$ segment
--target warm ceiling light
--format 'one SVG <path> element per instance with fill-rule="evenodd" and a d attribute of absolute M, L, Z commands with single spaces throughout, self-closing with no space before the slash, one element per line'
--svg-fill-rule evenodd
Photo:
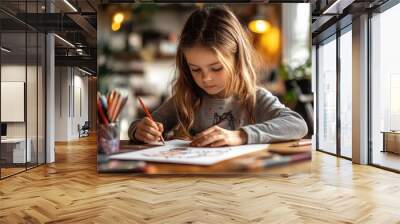
<path fill-rule="evenodd" d="M 275 54 L 279 52 L 281 41 L 280 35 L 280 31 L 278 28 L 274 27 L 272 27 L 268 32 L 261 35 L 260 42 L 261 46 L 270 54 Z"/>
<path fill-rule="evenodd" d="M 259 20 L 254 20 L 250 22 L 248 26 L 251 31 L 255 33 L 259 33 L 259 34 L 267 32 L 270 28 L 271 26 L 269 22 L 265 20 L 257 19 Z"/>
<path fill-rule="evenodd" d="M 113 18 L 113 21 L 116 23 L 122 23 L 124 19 L 124 17 L 123 13 L 119 13 L 121 12 L 117 13 L 116 13 Z"/>
<path fill-rule="evenodd" d="M 111 27 L 113 31 L 118 31 L 120 29 L 121 25 L 121 23 L 119 23 L 113 22 Z"/>

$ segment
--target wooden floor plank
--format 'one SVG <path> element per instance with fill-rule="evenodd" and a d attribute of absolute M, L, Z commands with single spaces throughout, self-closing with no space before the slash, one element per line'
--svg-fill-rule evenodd
<path fill-rule="evenodd" d="M 313 153 L 312 169 L 311 173 L 299 174 L 287 177 L 275 176 L 185 176 L 163 176 L 149 177 L 124 174 L 96 174 L 96 140 L 94 136 L 68 143 L 56 144 L 56 163 L 42 166 L 0 181 L 0 223 L 400 223 L 400 175 L 369 166 L 355 165 L 348 161 L 318 152 Z"/>

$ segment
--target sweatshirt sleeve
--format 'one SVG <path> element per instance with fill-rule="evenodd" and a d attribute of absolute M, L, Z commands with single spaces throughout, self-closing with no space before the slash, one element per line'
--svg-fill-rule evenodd
<path fill-rule="evenodd" d="M 297 113 L 289 109 L 279 102 L 278 98 L 274 96 L 267 90 L 260 88 L 257 92 L 256 100 L 255 119 L 256 120 L 255 124 L 247 125 L 240 128 L 247 134 L 248 140 L 247 144 L 253 144 L 268 143 L 298 139 L 299 139 L 305 136 L 308 131 L 307 125 L 303 118 Z"/>
<path fill-rule="evenodd" d="M 177 114 L 172 98 L 170 98 L 167 100 L 160 106 L 154 111 L 151 114 L 154 120 L 163 124 L 164 128 L 164 134 L 167 133 L 174 128 L 177 123 Z M 128 135 L 130 139 L 131 140 L 135 142 L 141 142 L 138 140 L 134 137 L 136 129 L 137 123 L 142 119 L 137 119 L 132 122 L 128 130 Z"/>

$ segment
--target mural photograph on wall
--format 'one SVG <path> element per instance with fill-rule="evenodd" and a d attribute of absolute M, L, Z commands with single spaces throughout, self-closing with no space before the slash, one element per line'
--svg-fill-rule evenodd
<path fill-rule="evenodd" d="M 294 4 L 185 4 L 105 4 L 100 6 L 98 14 L 98 91 L 97 95 L 98 127 L 97 139 L 98 145 L 98 173 L 122 172 L 146 174 L 222 174 L 229 173 L 278 174 L 309 171 L 313 128 L 313 95 L 311 89 L 311 56 L 310 27 L 310 8 L 308 3 Z"/>

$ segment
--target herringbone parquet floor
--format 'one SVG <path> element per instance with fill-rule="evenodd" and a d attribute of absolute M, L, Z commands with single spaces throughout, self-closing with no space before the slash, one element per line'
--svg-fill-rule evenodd
<path fill-rule="evenodd" d="M 67 144 L 56 144 L 56 163 L 40 167 L 7 179 L 0 181 L 0 223 L 174 223 L 353 223 L 400 223 L 400 175 L 368 166 L 351 165 L 351 162 L 318 152 L 314 152 L 311 173 L 294 175 L 289 177 L 269 176 L 168 176 L 142 177 L 120 174 L 102 175 L 96 174 L 96 142 L 94 136 Z"/>

